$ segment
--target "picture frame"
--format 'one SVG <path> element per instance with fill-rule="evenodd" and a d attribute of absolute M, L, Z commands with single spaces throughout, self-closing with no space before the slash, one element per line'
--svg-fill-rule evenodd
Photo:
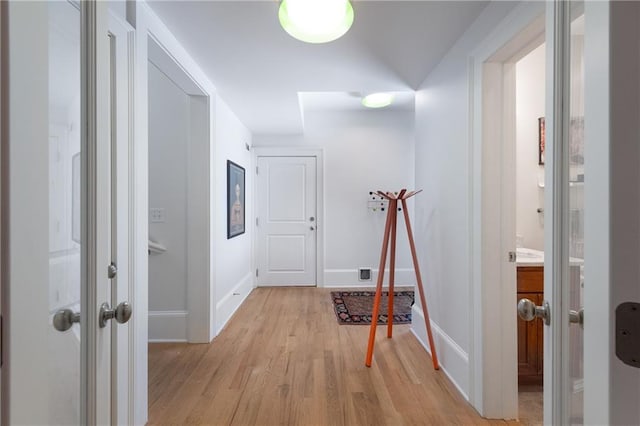
<path fill-rule="evenodd" d="M 538 165 L 544 165 L 545 147 L 545 118 L 541 116 L 538 120 Z"/>
<path fill-rule="evenodd" d="M 233 238 L 245 233 L 245 169 L 241 166 L 227 159 L 227 239 Z"/>
<path fill-rule="evenodd" d="M 584 117 L 580 116 L 581 117 L 572 117 L 570 121 L 569 138 L 569 156 L 570 164 L 579 166 L 584 164 Z M 538 120 L 538 165 L 544 165 L 545 153 L 545 130 L 545 118 L 541 116 Z"/>

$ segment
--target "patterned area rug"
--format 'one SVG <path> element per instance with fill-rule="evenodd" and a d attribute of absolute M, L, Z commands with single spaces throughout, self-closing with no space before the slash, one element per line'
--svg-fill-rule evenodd
<path fill-rule="evenodd" d="M 339 324 L 358 324 L 367 325 L 371 324 L 375 291 L 333 291 L 331 295 L 334 304 L 334 308 Z M 411 323 L 411 309 L 414 302 L 414 291 L 394 291 L 394 301 L 393 324 L 406 324 Z M 387 324 L 388 320 L 388 291 L 383 291 L 378 318 L 378 324 Z"/>

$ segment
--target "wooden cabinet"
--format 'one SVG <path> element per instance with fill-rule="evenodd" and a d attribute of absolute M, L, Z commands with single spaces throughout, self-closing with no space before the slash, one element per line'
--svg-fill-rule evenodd
<path fill-rule="evenodd" d="M 543 378 L 543 321 L 537 320 L 527 322 L 517 317 L 518 343 L 518 380 L 519 384 L 542 384 Z M 528 298 L 537 305 L 542 305 L 544 299 L 543 294 L 544 290 L 543 279 L 544 271 L 542 266 L 517 266 L 517 299 Z"/>

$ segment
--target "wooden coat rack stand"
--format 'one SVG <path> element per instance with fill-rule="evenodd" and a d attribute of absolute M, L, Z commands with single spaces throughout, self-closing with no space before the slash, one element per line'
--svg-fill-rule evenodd
<path fill-rule="evenodd" d="M 384 277 L 387 253 L 391 241 L 389 288 L 387 337 L 392 338 L 393 320 L 393 307 L 395 268 L 396 237 L 398 202 L 401 202 L 417 281 L 425 322 L 434 369 L 438 371 L 439 365 L 431 329 L 429 316 L 419 267 L 412 230 L 408 213 L 406 200 L 422 191 L 408 191 L 404 189 L 397 193 L 378 191 L 378 195 L 388 200 L 389 203 L 383 241 L 376 292 L 374 300 L 373 312 L 365 364 L 367 368 L 371 366 L 372 361 L 376 330 Z"/>

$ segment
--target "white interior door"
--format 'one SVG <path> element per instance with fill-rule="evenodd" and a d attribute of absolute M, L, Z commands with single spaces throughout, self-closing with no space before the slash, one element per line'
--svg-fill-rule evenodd
<path fill-rule="evenodd" d="M 10 212 L 2 230 L 8 234 L 8 249 L 3 255 L 10 272 L 2 276 L 9 295 L 5 323 L 8 334 L 8 353 L 5 358 L 10 379 L 4 388 L 3 397 L 9 398 L 2 415 L 7 424 L 109 424 L 111 420 L 111 325 L 100 326 L 100 303 L 110 300 L 110 284 L 107 267 L 110 261 L 109 158 L 109 47 L 107 35 L 107 2 L 84 1 L 80 2 L 9 2 L 7 8 L 9 28 L 2 36 L 9 38 L 8 80 L 11 91 L 7 101 L 9 114 L 8 166 L 9 186 L 3 188 L 3 210 Z"/>
<path fill-rule="evenodd" d="M 316 286 L 316 259 L 318 223 L 317 218 L 316 157 L 258 157 L 257 181 L 258 195 L 257 221 L 258 247 L 258 261 L 257 282 L 259 286 Z"/>

